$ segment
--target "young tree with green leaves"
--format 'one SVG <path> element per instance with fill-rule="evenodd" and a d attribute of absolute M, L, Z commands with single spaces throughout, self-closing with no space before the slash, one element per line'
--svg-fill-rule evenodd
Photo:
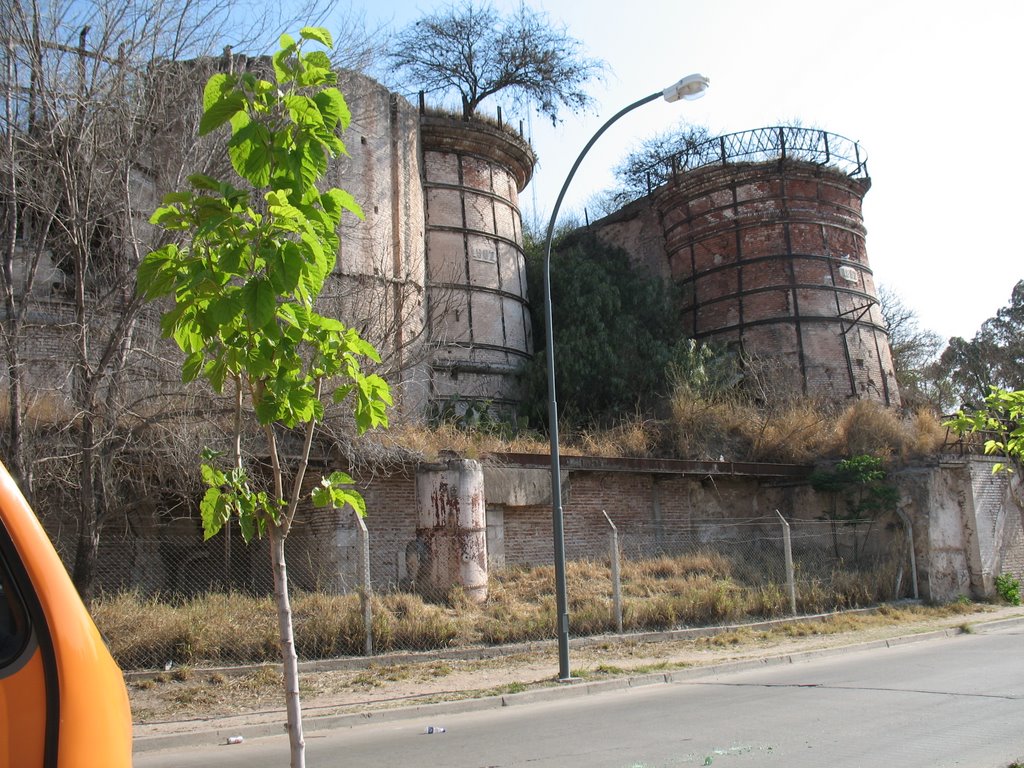
<path fill-rule="evenodd" d="M 945 424 L 959 434 L 982 433 L 985 437 L 984 450 L 986 455 L 1002 456 L 1015 462 L 1024 457 L 1024 390 L 1007 390 L 996 387 L 991 387 L 982 407 L 967 414 L 962 410 L 950 421 Z M 998 462 L 993 465 L 993 474 L 1003 471 L 1014 472 L 1009 462 Z"/>
<path fill-rule="evenodd" d="M 889 482 L 884 460 L 876 456 L 858 455 L 838 462 L 833 469 L 815 471 L 809 478 L 810 484 L 817 492 L 830 494 L 832 504 L 823 516 L 831 522 L 835 555 L 839 557 L 837 524 L 851 526 L 854 531 L 854 560 L 859 563 L 863 545 L 866 541 L 874 524 L 881 515 L 895 510 L 899 501 L 899 489 Z M 857 535 L 857 527 L 866 524 L 862 542 Z"/>
<path fill-rule="evenodd" d="M 324 419 L 324 388 L 331 388 L 334 403 L 350 403 L 358 430 L 387 425 L 386 407 L 392 402 L 386 381 L 361 371 L 362 360 L 380 361 L 374 348 L 341 321 L 317 314 L 316 301 L 335 264 L 339 246 L 337 230 L 344 211 L 363 216 L 355 200 L 343 189 L 318 190 L 330 158 L 347 151 L 338 133 L 348 126 L 350 114 L 325 51 L 303 49 L 313 42 L 330 49 L 333 42 L 326 29 L 303 27 L 298 41 L 284 34 L 272 59 L 272 80 L 250 72 L 213 75 L 205 86 L 200 135 L 231 126 L 227 149 L 233 168 L 247 184 L 242 186 L 197 173 L 189 178 L 193 190 L 168 194 L 150 221 L 181 239 L 148 254 L 138 272 L 138 291 L 149 301 L 173 296 L 174 306 L 162 316 L 162 334 L 174 339 L 185 355 L 183 381 L 204 380 L 218 393 L 230 392 L 235 401 L 235 443 L 229 463 L 213 451 L 203 451 L 202 476 L 208 488 L 200 505 L 205 537 L 210 538 L 236 517 L 245 541 L 266 534 L 270 543 L 293 768 L 304 764 L 304 744 L 284 545 L 299 506 L 316 424 Z M 272 470 L 268 489 L 261 488 L 243 462 L 241 434 L 246 417 L 254 420 L 265 439 L 266 459 Z M 345 473 L 335 472 L 322 480 L 312 499 L 315 506 L 350 506 L 365 515 L 365 504 Z M 287 435 L 299 432 L 303 446 L 293 466 L 287 468 L 282 443 Z"/>

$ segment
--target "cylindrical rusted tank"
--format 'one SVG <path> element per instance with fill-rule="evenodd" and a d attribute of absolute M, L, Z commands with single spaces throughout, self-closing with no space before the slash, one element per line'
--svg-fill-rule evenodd
<path fill-rule="evenodd" d="M 737 347 L 757 366 L 771 398 L 799 394 L 840 404 L 850 399 L 872 399 L 894 407 L 900 404 L 889 343 L 866 250 L 862 200 L 870 185 L 864 152 L 854 141 L 816 129 L 769 127 L 718 137 L 691 147 L 651 168 L 649 194 L 593 225 L 601 238 L 624 248 L 639 266 L 683 288 L 682 331 L 696 340 Z"/>
<path fill-rule="evenodd" d="M 867 257 L 861 204 L 871 181 L 865 176 L 856 178 L 830 167 L 793 159 L 753 163 L 729 163 L 686 171 L 655 193 L 655 203 L 661 219 L 669 268 L 684 294 L 683 324 L 690 335 L 700 341 L 740 345 L 746 354 L 770 362 L 773 378 L 788 390 L 833 401 L 861 398 L 896 406 L 900 404 L 886 328 Z"/>
<path fill-rule="evenodd" d="M 441 464 L 424 465 L 416 476 L 416 494 L 418 515 L 417 534 L 414 549 L 415 573 L 409 574 L 421 594 L 432 599 L 443 597 L 454 586 L 462 587 L 470 600 L 478 603 L 486 600 L 488 580 L 486 536 L 486 516 L 483 471 L 479 462 L 462 459 L 451 459 Z"/>
<path fill-rule="evenodd" d="M 428 313 L 432 346 L 430 399 L 436 410 L 454 409 L 454 415 L 463 415 L 467 405 L 484 403 L 509 417 L 521 400 L 517 374 L 530 356 L 532 344 L 521 217 L 517 196 L 531 178 L 535 157 L 528 144 L 519 136 L 481 121 L 424 115 L 420 122 L 425 193 Z"/>

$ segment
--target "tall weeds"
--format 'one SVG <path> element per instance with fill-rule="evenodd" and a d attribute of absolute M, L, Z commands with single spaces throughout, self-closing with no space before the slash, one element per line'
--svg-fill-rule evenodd
<path fill-rule="evenodd" d="M 185 600 L 167 601 L 133 592 L 99 597 L 93 606 L 94 618 L 107 639 L 112 653 L 124 669 L 159 669 L 168 665 L 215 665 L 274 661 L 277 657 L 273 599 L 239 594 L 212 593 Z M 373 639 L 376 653 L 526 642 L 553 638 L 556 612 L 552 566 L 508 568 L 492 573 L 487 603 L 475 606 L 456 588 L 444 604 L 434 604 L 410 593 L 384 593 L 373 596 Z M 627 631 L 656 630 L 727 623 L 786 615 L 789 609 L 788 594 L 776 579 L 715 552 L 624 561 L 622 572 L 624 625 Z M 297 651 L 304 660 L 363 654 L 366 634 L 359 596 L 300 592 L 293 600 Z M 839 568 L 801 579 L 797 598 L 802 611 L 815 613 L 831 609 L 872 604 L 890 597 L 894 574 L 888 571 L 850 571 Z M 591 561 L 570 561 L 567 570 L 571 634 L 581 636 L 615 631 L 608 563 Z"/>

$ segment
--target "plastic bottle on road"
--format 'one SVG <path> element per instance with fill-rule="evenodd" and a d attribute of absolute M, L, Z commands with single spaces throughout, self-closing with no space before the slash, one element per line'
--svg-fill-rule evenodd
<path fill-rule="evenodd" d="M 425 734 L 432 734 L 445 733 L 446 729 L 444 727 L 436 726 L 426 726 Z"/>

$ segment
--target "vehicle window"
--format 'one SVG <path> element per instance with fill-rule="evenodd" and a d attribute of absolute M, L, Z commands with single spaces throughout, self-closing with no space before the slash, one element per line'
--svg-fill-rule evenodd
<path fill-rule="evenodd" d="M 0 670 L 19 656 L 29 637 L 27 614 L 12 580 L 3 550 L 0 550 Z"/>

